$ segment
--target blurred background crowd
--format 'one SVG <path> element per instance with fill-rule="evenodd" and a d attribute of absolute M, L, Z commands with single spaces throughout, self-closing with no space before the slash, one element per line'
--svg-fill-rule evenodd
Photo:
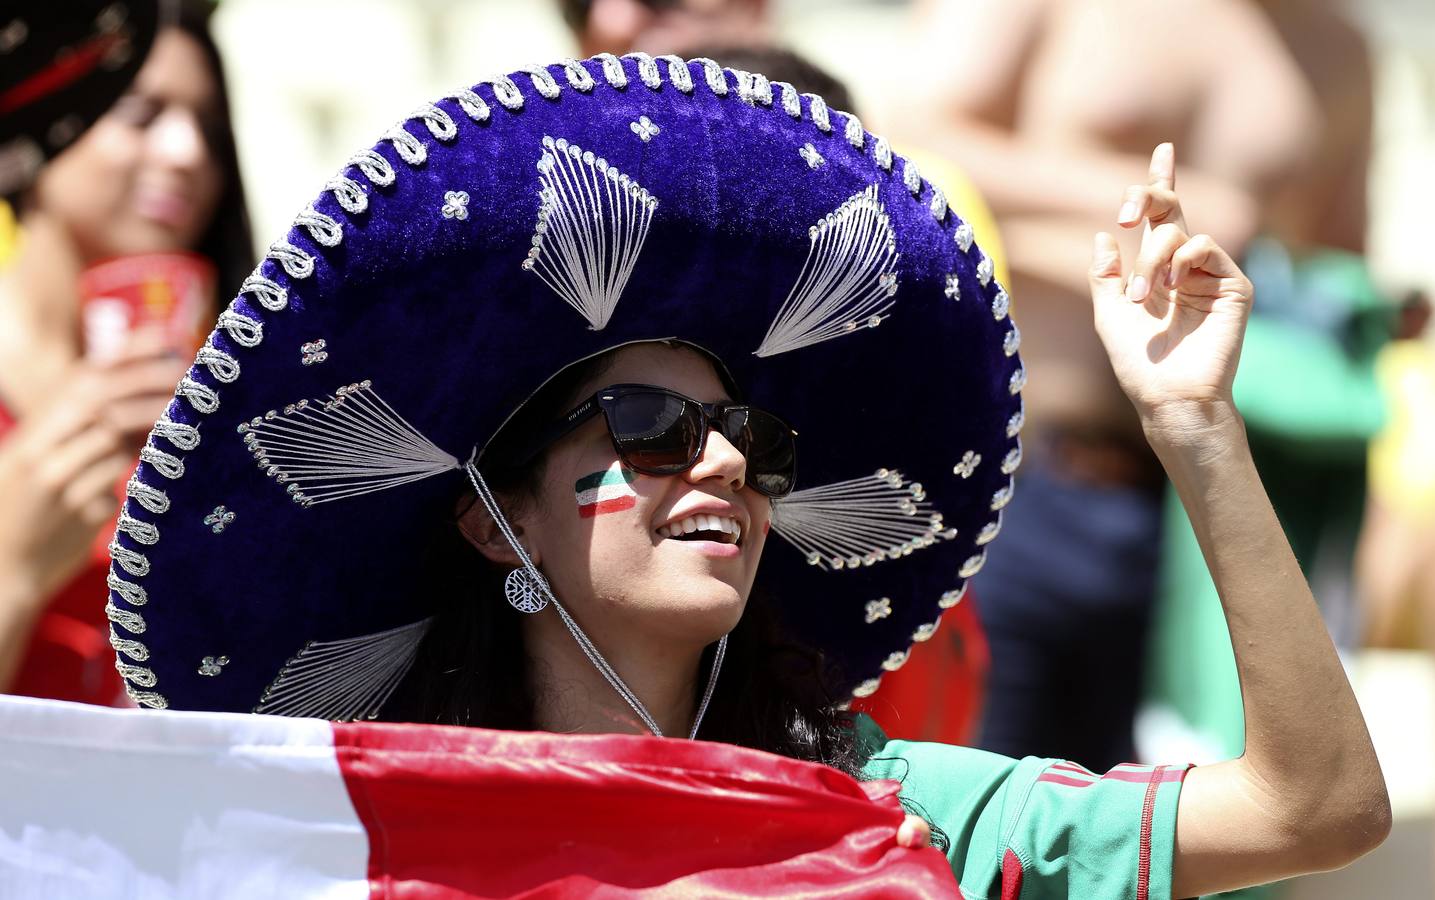
<path fill-rule="evenodd" d="M 1412 0 L 695 0 L 176 0 L 162 6 L 152 41 L 135 10 L 121 2 L 59 14 L 72 38 L 26 70 L 0 71 L 0 122 L 25 120 L 27 134 L 0 149 L 0 691 L 124 706 L 104 610 L 107 544 L 122 488 L 147 433 L 212 322 L 254 263 L 254 246 L 277 237 L 354 149 L 374 142 L 394 113 L 495 72 L 597 52 L 702 55 L 813 91 L 891 139 L 974 225 L 1012 295 L 1030 371 L 1020 488 L 970 596 L 865 706 L 893 736 L 969 743 L 1006 754 L 1069 757 L 1099 771 L 1126 760 L 1209 762 L 1241 753 L 1240 691 L 1221 609 L 1192 533 L 1113 378 L 1092 326 L 1085 274 L 1093 234 L 1127 215 L 1111 200 L 1144 176 L 1153 145 L 1174 141 L 1188 221 L 1237 255 L 1258 289 L 1236 391 L 1263 479 L 1351 672 L 1390 785 L 1397 823 L 1388 844 L 1349 870 L 1250 893 L 1293 898 L 1435 897 L 1435 337 L 1428 326 L 1435 275 L 1429 212 L 1435 200 L 1435 7 Z M 38 47 L 28 3 L 0 3 L 0 70 Z"/>

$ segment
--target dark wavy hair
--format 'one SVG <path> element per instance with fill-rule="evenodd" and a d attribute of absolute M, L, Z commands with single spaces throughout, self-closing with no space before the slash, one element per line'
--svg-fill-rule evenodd
<path fill-rule="evenodd" d="M 437 600 L 435 618 L 417 654 L 415 665 L 386 709 L 384 719 L 519 730 L 535 729 L 530 658 L 523 641 L 522 615 L 507 603 L 502 586 L 507 572 L 486 561 L 450 521 L 433 534 L 422 589 Z M 795 759 L 823 763 L 859 778 L 863 760 L 849 717 L 838 708 L 841 699 L 830 688 L 839 674 L 820 653 L 788 639 L 779 624 L 773 599 L 755 588 L 728 642 L 725 661 L 700 734 L 701 738 L 763 750 Z M 510 516 L 535 503 L 546 460 L 542 456 L 522 468 L 503 461 L 522 457 L 523 440 L 576 405 L 578 387 L 606 371 L 613 359 L 611 353 L 574 364 L 550 381 L 513 416 L 484 452 L 482 465 L 486 479 Z M 711 646 L 703 655 L 697 689 L 704 687 L 713 652 Z M 471 491 L 455 502 L 461 510 L 476 500 Z"/>

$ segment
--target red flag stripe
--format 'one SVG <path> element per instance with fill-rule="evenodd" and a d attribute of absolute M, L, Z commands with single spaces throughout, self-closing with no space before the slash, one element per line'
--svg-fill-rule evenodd
<path fill-rule="evenodd" d="M 832 769 L 722 744 L 618 735 L 565 736 L 423 726 L 335 725 L 336 751 L 356 812 L 369 833 L 371 897 L 397 900 L 455 896 L 623 896 L 652 889 L 676 896 L 805 896 L 884 897 L 951 896 L 957 885 L 945 857 L 933 849 L 913 851 L 896 847 L 895 832 L 903 817 L 895 782 L 859 783 Z"/>

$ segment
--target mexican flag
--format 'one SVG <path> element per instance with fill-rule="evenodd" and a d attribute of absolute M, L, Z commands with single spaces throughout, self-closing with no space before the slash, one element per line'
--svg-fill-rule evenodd
<path fill-rule="evenodd" d="M 609 469 L 586 476 L 575 483 L 575 491 L 580 517 L 589 518 L 604 513 L 630 509 L 636 504 L 636 492 L 630 487 L 635 477 L 634 473 L 616 461 Z"/>
<path fill-rule="evenodd" d="M 598 897 L 957 896 L 952 872 L 940 851 L 899 849 L 894 835 L 903 817 L 894 782 L 857 782 L 829 768 L 721 744 L 619 735 L 568 736 L 417 725 L 355 724 L 253 715 L 118 709 L 0 696 L 0 896 L 7 898 L 319 898 Z"/>

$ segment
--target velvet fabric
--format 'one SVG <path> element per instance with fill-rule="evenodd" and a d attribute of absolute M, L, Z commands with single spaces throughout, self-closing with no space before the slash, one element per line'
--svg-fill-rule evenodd
<path fill-rule="evenodd" d="M 645 86 L 636 59 L 623 59 L 627 87 L 612 87 L 596 59 L 582 63 L 596 84 L 587 92 L 571 88 L 560 65 L 547 67 L 562 91 L 545 100 L 526 73 L 513 76 L 525 100 L 520 110 L 503 107 L 486 81 L 474 88 L 493 111 L 480 125 L 451 98 L 436 102 L 457 124 L 457 136 L 440 141 L 417 119 L 403 125 L 427 150 L 423 164 L 407 164 L 388 140 L 375 145 L 397 173 L 391 186 L 374 186 L 353 166 L 345 172 L 366 187 L 367 211 L 350 215 L 327 190 L 313 205 L 342 224 L 342 241 L 330 248 L 297 226 L 284 239 L 316 258 L 312 275 L 296 279 L 270 258 L 258 270 L 287 289 L 287 308 L 272 312 L 242 292 L 231 308 L 263 323 L 263 343 L 245 348 L 217 328 L 210 342 L 237 360 L 241 375 L 225 384 L 197 363 L 189 377 L 215 389 L 220 408 L 206 415 L 177 397 L 167 415 L 198 427 L 202 443 L 187 452 L 156 433 L 153 445 L 183 458 L 184 476 L 172 479 L 144 463 L 137 477 L 168 495 L 169 511 L 153 515 L 131 499 L 128 514 L 158 527 L 160 540 L 148 546 L 119 533 L 118 542 L 149 560 L 147 575 L 114 574 L 144 587 L 148 602 L 137 608 L 112 591 L 114 606 L 143 615 L 143 635 L 116 625 L 120 637 L 144 642 L 149 671 L 155 684 L 135 686 L 178 708 L 250 711 L 286 661 L 310 640 L 333 641 L 408 624 L 431 614 L 431 599 L 412 590 L 427 538 L 447 516 L 464 478 L 459 471 L 356 498 L 302 508 L 256 465 L 235 427 L 255 416 L 363 379 L 408 422 L 459 460 L 467 459 L 539 385 L 568 363 L 628 342 L 680 337 L 723 359 L 750 401 L 783 416 L 798 432 L 798 490 L 895 469 L 921 484 L 957 537 L 874 565 L 830 571 L 814 566 L 773 531 L 757 578 L 781 601 L 785 627 L 841 664 L 848 690 L 882 675 L 940 616 L 942 595 L 961 589 L 983 551 L 978 535 L 999 517 L 992 498 L 1011 483 L 1002 461 L 1020 445 L 1008 426 L 1022 404 L 1012 388 L 1021 360 L 1003 350 L 1013 324 L 991 308 L 999 286 L 977 279 L 981 249 L 957 242 L 958 210 L 934 216 L 931 185 L 919 181 L 916 196 L 904 185 L 905 159 L 879 166 L 872 134 L 857 149 L 844 137 L 845 113 L 832 112 L 830 134 L 815 125 L 809 97 L 795 119 L 779 103 L 746 102 L 738 94 L 738 74 L 726 70 L 727 96 L 714 94 L 699 63 L 690 63 L 691 93 L 675 88 L 662 61 L 660 87 Z M 563 138 L 605 158 L 659 199 L 647 239 L 609 323 L 599 332 L 521 264 L 535 232 L 543 136 Z M 805 263 L 811 226 L 872 183 L 890 218 L 900 254 L 895 305 L 881 325 L 766 358 L 754 354 Z M 465 218 L 443 216 L 447 191 L 470 196 Z M 325 339 L 327 360 L 305 366 L 300 347 Z M 236 517 L 218 534 L 203 521 L 220 504 Z M 867 622 L 866 603 L 890 597 L 890 615 Z M 643 116 L 662 129 L 645 142 L 630 127 Z M 982 457 L 968 478 L 953 470 L 968 450 Z M 229 658 L 217 677 L 199 673 L 202 658 Z M 813 169 L 800 151 L 808 143 L 825 161 Z"/>

